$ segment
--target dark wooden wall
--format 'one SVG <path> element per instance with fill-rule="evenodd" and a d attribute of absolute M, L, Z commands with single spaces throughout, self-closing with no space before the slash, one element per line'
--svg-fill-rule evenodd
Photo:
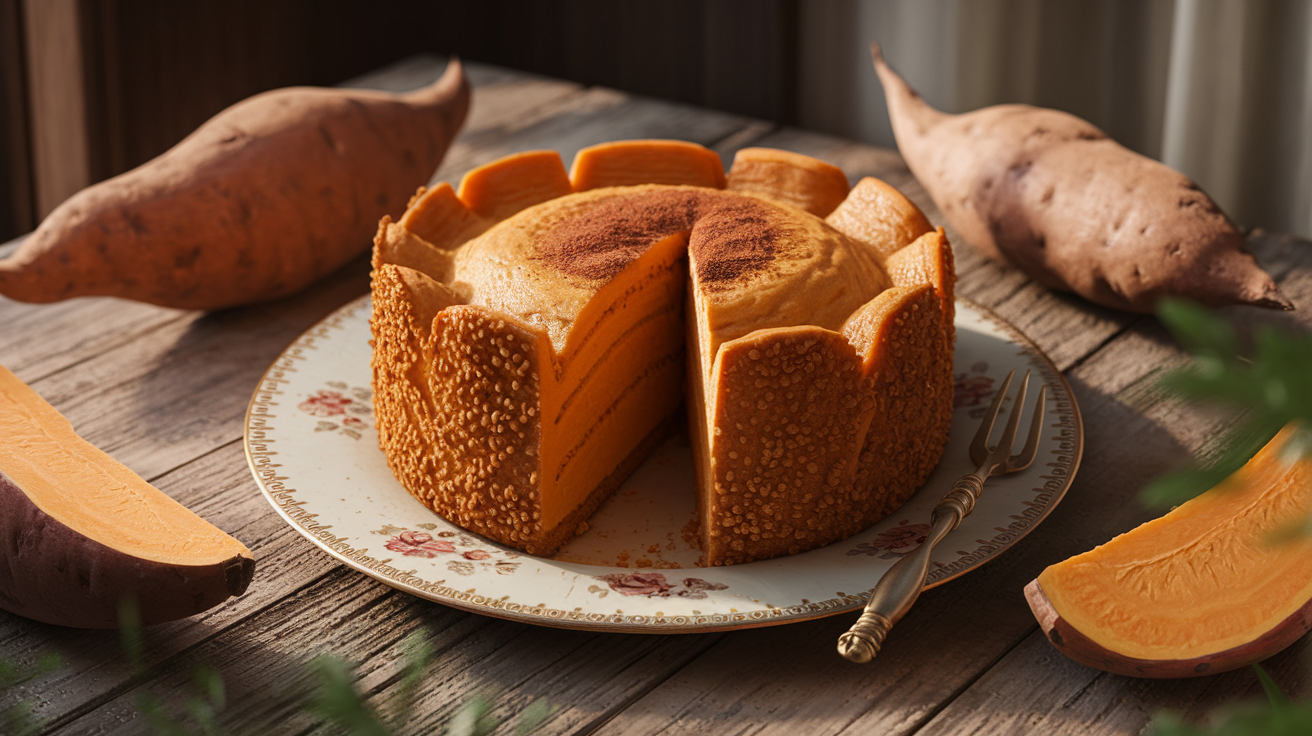
<path fill-rule="evenodd" d="M 32 197 L 33 185 L 26 99 L 26 83 L 24 57 L 24 42 L 19 4 L 19 0 L 0 0 L 0 243 L 16 234 L 30 230 L 34 226 L 35 207 Z"/>
<path fill-rule="evenodd" d="M 58 0 L 0 0 L 0 89 L 6 109 L 1 117 L 0 241 L 27 231 L 56 203 L 80 187 L 130 169 L 161 153 L 222 108 L 260 91 L 288 85 L 330 85 L 419 52 L 452 54 L 547 75 L 741 113 L 785 123 L 796 120 L 797 0 L 662 0 L 658 2 L 617 2 L 613 0 L 276 0 Z M 58 135 L 81 138 L 82 149 L 58 147 L 45 140 L 45 150 L 86 152 L 54 161 L 33 155 L 33 136 L 51 138 L 50 119 L 81 104 L 83 121 L 64 121 Z M 72 23 L 42 22 L 64 29 L 64 40 L 33 36 L 33 15 L 76 14 Z M 33 84 L 51 85 L 52 77 L 66 81 L 51 92 L 63 102 L 33 94 Z M 60 52 L 59 43 L 74 43 L 81 55 Z M 53 72 L 47 51 L 60 58 Z"/>

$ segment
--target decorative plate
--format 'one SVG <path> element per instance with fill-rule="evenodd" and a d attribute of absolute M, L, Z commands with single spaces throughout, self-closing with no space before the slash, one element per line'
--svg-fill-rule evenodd
<path fill-rule="evenodd" d="M 550 559 L 530 556 L 463 530 L 425 508 L 394 479 L 379 448 L 371 405 L 370 297 L 365 296 L 339 309 L 291 344 L 265 374 L 253 396 L 246 416 L 245 449 L 255 479 L 274 508 L 299 532 L 338 560 L 395 588 L 454 607 L 502 618 L 565 628 L 650 633 L 700 632 L 782 624 L 857 610 L 883 572 L 923 541 L 932 508 L 958 477 L 973 470 L 966 448 L 997 385 L 1011 368 L 1031 369 L 1048 385 L 1047 424 L 1035 465 L 1023 472 L 991 479 L 974 512 L 936 548 L 928 586 L 940 585 L 997 557 L 1046 517 L 1064 495 L 1079 465 L 1083 445 L 1081 415 L 1067 383 L 1052 363 L 1018 331 L 986 309 L 963 300 L 956 302 L 955 415 L 943 460 L 920 491 L 895 514 L 856 536 L 804 554 L 728 567 L 698 568 L 694 514 L 694 472 L 686 435 L 662 445 L 589 521 L 589 529 Z"/>

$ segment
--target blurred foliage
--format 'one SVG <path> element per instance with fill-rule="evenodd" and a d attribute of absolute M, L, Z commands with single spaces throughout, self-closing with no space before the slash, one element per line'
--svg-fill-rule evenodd
<path fill-rule="evenodd" d="M 1142 496 L 1149 505 L 1163 506 L 1181 503 L 1220 484 L 1243 465 L 1287 424 L 1296 423 L 1298 428 L 1282 450 L 1287 460 L 1312 457 L 1312 335 L 1293 335 L 1266 324 L 1258 328 L 1247 350 L 1230 324 L 1207 309 L 1185 300 L 1167 299 L 1160 302 L 1157 315 L 1184 347 L 1194 355 L 1191 364 L 1166 374 L 1161 383 L 1184 398 L 1242 409 L 1242 417 L 1220 441 L 1220 453 L 1210 462 L 1164 476 L 1149 485 Z M 1241 706 L 1223 705 L 1213 713 L 1213 726 L 1189 725 L 1171 713 L 1159 714 L 1145 733 L 1149 736 L 1306 736 L 1312 733 L 1312 702 L 1291 703 L 1264 669 L 1252 665 L 1267 695 L 1267 704 Z M 1276 530 L 1276 537 L 1286 539 L 1312 532 L 1312 518 L 1291 528 Z"/>
<path fill-rule="evenodd" d="M 35 678 L 53 671 L 61 666 L 61 659 L 58 654 L 50 653 L 40 656 L 35 664 L 29 667 L 23 667 L 0 659 L 0 693 L 21 685 Z M 0 733 L 9 736 L 27 736 L 37 733 L 45 724 L 33 716 L 33 706 L 29 700 L 24 699 L 0 713 Z"/>
<path fill-rule="evenodd" d="M 1267 673 L 1259 665 L 1252 665 L 1265 690 L 1268 700 L 1266 704 L 1241 707 L 1220 707 L 1213 716 L 1214 725 L 1210 727 L 1185 724 L 1174 714 L 1159 714 L 1150 728 L 1145 732 L 1145 736 L 1306 736 L 1312 733 L 1312 702 L 1291 703 Z"/>
<path fill-rule="evenodd" d="M 360 691 L 350 665 L 338 657 L 322 654 L 308 665 L 316 689 L 304 709 L 349 736 L 387 736 L 404 731 L 414 713 L 416 699 L 434 655 L 427 631 L 420 629 L 407 636 L 401 644 L 402 665 L 383 715 L 368 703 L 370 697 Z M 187 696 L 180 706 L 164 702 L 144 688 L 138 688 L 134 703 L 155 736 L 223 736 L 226 732 L 218 726 L 218 716 L 227 704 L 224 680 L 216 668 L 203 663 L 192 670 Z M 487 736 L 507 724 L 510 718 L 494 715 L 494 700 L 479 692 L 446 714 L 443 732 L 449 736 Z M 120 640 L 135 684 L 141 684 L 149 673 L 145 663 L 141 617 L 136 601 L 127 597 L 119 605 Z M 0 694 L 61 667 L 59 655 L 52 654 L 43 656 L 29 669 L 0 659 Z M 32 701 L 25 699 L 0 714 L 0 736 L 32 736 L 46 725 L 33 717 Z M 540 699 L 529 704 L 515 720 L 515 735 L 526 736 L 539 728 L 556 710 Z"/>
<path fill-rule="evenodd" d="M 1194 355 L 1191 364 L 1168 373 L 1161 381 L 1165 387 L 1186 398 L 1244 409 L 1243 418 L 1222 438 L 1220 454 L 1210 462 L 1155 479 L 1144 491 L 1144 502 L 1158 507 L 1179 504 L 1217 485 L 1242 466 L 1288 423 L 1301 420 L 1300 429 L 1286 446 L 1288 454 L 1312 458 L 1312 335 L 1293 335 L 1266 324 L 1255 332 L 1250 350 L 1245 351 L 1232 326 L 1207 309 L 1185 300 L 1165 299 L 1159 304 L 1158 315 L 1179 341 Z"/>

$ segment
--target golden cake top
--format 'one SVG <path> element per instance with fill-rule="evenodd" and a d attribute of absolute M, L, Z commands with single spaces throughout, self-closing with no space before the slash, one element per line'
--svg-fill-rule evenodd
<path fill-rule="evenodd" d="M 685 237 L 694 284 L 716 345 L 766 327 L 809 324 L 837 331 L 853 312 L 892 284 L 884 267 L 885 257 L 931 229 L 918 210 L 895 189 L 869 178 L 850 191 L 841 169 L 809 157 L 771 149 L 740 150 L 726 180 L 716 153 L 695 144 L 672 141 L 622 141 L 582 150 L 568 175 L 556 152 L 531 152 L 509 156 L 466 174 L 458 194 L 445 184 L 417 195 L 399 224 L 385 220 L 379 234 L 375 262 L 411 266 L 450 288 L 453 301 L 491 308 L 516 317 L 547 332 L 558 355 L 566 354 L 570 329 L 593 296 L 651 246 L 669 237 Z"/>
<path fill-rule="evenodd" d="M 713 315 L 710 326 L 719 340 L 729 340 L 764 327 L 811 324 L 835 330 L 856 309 L 890 285 L 869 249 L 856 243 L 808 212 L 752 196 L 701 187 L 654 185 L 599 189 L 557 198 L 522 211 L 468 242 L 456 252 L 450 281 L 468 292 L 469 303 L 511 313 L 547 331 L 557 352 L 564 354 L 570 330 L 597 290 L 619 275 L 652 245 L 675 235 L 686 239 L 693 280 Z"/>

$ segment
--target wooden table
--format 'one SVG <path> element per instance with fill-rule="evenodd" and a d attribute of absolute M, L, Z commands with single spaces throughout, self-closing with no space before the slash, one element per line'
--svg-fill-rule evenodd
<path fill-rule="evenodd" d="M 870 666 L 847 663 L 835 653 L 835 641 L 854 615 L 733 633 L 663 636 L 583 633 L 530 626 L 470 614 L 403 594 L 335 562 L 283 522 L 256 488 L 242 452 L 243 415 L 260 375 L 287 344 L 316 321 L 369 289 L 364 257 L 304 293 L 269 304 L 215 313 L 183 312 L 112 299 L 80 299 L 42 307 L 0 300 L 0 360 L 69 417 L 80 433 L 196 512 L 249 545 L 259 564 L 247 594 L 194 618 L 145 631 L 146 675 L 133 680 L 116 632 L 65 630 L 0 612 L 0 659 L 26 664 L 53 650 L 63 658 L 62 668 L 0 695 L 0 710 L 27 698 L 52 733 L 149 733 L 134 704 L 140 691 L 180 699 L 198 662 L 210 662 L 226 679 L 228 702 L 222 721 L 232 734 L 299 733 L 317 729 L 301 706 L 312 679 L 305 663 L 328 651 L 358 664 L 359 686 L 378 704 L 396 691 L 402 639 L 420 627 L 429 630 L 436 657 L 418 697 L 415 732 L 434 732 L 446 709 L 481 691 L 493 699 L 497 714 L 512 714 L 538 698 L 557 708 L 542 732 L 775 734 L 1138 733 L 1159 708 L 1197 717 L 1227 698 L 1257 698 L 1261 688 L 1249 670 L 1190 680 L 1150 681 L 1115 676 L 1072 663 L 1049 646 L 1026 606 L 1021 588 L 1047 565 L 1097 545 L 1155 515 L 1135 500 L 1140 486 L 1214 440 L 1225 418 L 1166 397 L 1154 386 L 1158 373 L 1186 358 L 1156 319 L 1108 311 L 1035 285 L 1017 270 L 986 260 L 955 236 L 960 294 L 990 307 L 1029 335 L 1063 369 L 1082 407 L 1086 434 L 1084 461 L 1070 491 L 1051 517 L 999 561 L 925 594 Z M 728 162 L 741 146 L 764 145 L 799 151 L 840 165 L 852 179 L 876 175 L 903 189 L 939 225 L 944 220 L 895 152 L 726 114 L 471 63 L 475 91 L 471 118 L 435 178 L 456 183 L 467 169 L 516 150 L 554 148 L 568 161 L 580 147 L 619 138 L 679 138 L 708 145 Z M 1250 245 L 1300 310 L 1289 315 L 1243 308 L 1226 311 L 1241 324 L 1312 325 L 1312 244 L 1282 235 L 1254 233 Z M 356 83 L 401 91 L 435 79 L 444 63 L 432 57 L 413 59 Z M 1289 693 L 1307 694 L 1307 639 L 1268 661 L 1268 669 Z"/>

